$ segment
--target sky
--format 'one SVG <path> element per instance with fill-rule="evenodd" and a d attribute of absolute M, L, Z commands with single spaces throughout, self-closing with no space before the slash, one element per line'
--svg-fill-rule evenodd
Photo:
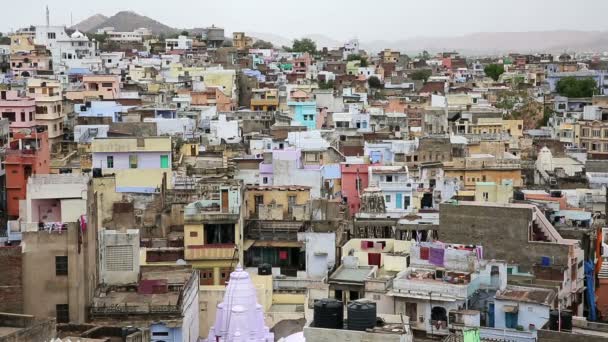
<path fill-rule="evenodd" d="M 308 0 L 304 1 L 286 0 L 173 0 L 169 1 L 147 0 L 22 0 L 11 2 L 10 11 L 19 15 L 1 16 L 0 31 L 6 32 L 30 25 L 42 25 L 45 21 L 45 5 L 49 5 L 52 25 L 70 25 L 71 14 L 75 23 L 100 12 L 108 17 L 121 10 L 131 10 L 150 17 L 170 26 L 181 28 L 205 27 L 213 24 L 225 28 L 227 34 L 236 31 L 268 33 L 288 38 L 296 38 L 309 34 L 319 34 L 339 40 L 358 38 L 365 41 L 380 40 L 394 40 L 418 37 L 456 36 L 477 32 L 504 32 L 558 30 L 608 30 L 605 14 L 608 10 L 608 0 L 434 0 L 430 1 L 420 0 Z"/>

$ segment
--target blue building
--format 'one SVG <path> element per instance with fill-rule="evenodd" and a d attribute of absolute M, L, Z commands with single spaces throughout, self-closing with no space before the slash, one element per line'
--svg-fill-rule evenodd
<path fill-rule="evenodd" d="M 134 107 L 132 106 L 124 106 L 120 104 L 115 101 L 86 101 L 85 103 L 79 104 L 74 104 L 74 112 L 80 117 L 108 117 L 112 118 L 112 122 L 119 122 L 119 113 L 126 113 L 129 109 Z"/>
<path fill-rule="evenodd" d="M 305 126 L 310 130 L 316 129 L 317 125 L 317 110 L 315 101 L 304 101 L 302 102 L 289 102 L 287 103 L 293 116 L 294 120 Z"/>

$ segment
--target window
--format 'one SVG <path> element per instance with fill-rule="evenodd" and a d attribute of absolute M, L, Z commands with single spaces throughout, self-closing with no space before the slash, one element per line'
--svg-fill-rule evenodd
<path fill-rule="evenodd" d="M 107 156 L 106 160 L 107 164 L 107 168 L 114 168 L 114 161 L 113 156 Z"/>
<path fill-rule="evenodd" d="M 409 196 L 404 196 L 403 201 L 404 199 L 404 207 L 402 208 L 407 209 L 410 205 L 410 201 L 411 201 Z"/>
<path fill-rule="evenodd" d="M 482 193 L 484 201 L 488 201 L 489 199 L 489 193 L 487 192 L 483 192 L 483 195 Z"/>
<path fill-rule="evenodd" d="M 191 231 L 189 234 L 190 237 L 198 237 L 198 232 L 194 231 Z"/>
<path fill-rule="evenodd" d="M 160 163 L 161 168 L 169 168 L 169 162 L 168 155 L 161 155 L 160 158 Z"/>
<path fill-rule="evenodd" d="M 50 39 L 56 39 L 56 33 L 54 32 L 48 32 L 47 34 L 47 38 Z"/>
<path fill-rule="evenodd" d="M 386 181 L 387 182 L 393 182 L 393 177 L 392 175 L 388 175 L 385 177 Z"/>
<path fill-rule="evenodd" d="M 587 128 L 583 128 L 582 131 L 582 136 L 584 137 L 588 137 L 589 135 L 589 129 Z"/>
<path fill-rule="evenodd" d="M 66 256 L 56 256 L 55 258 L 55 262 L 56 276 L 63 276 L 68 275 L 68 257 Z"/>
<path fill-rule="evenodd" d="M 104 88 L 112 88 L 113 84 L 110 82 L 102 82 L 101 86 Z"/>
<path fill-rule="evenodd" d="M 107 271 L 118 272 L 126 272 L 134 270 L 134 261 L 133 250 L 130 245 L 116 245 L 114 246 L 107 246 L 105 256 L 105 267 Z"/>
<path fill-rule="evenodd" d="M 67 304 L 57 304 L 56 307 L 56 315 L 57 323 L 68 323 L 70 322 L 69 315 L 69 305 Z"/>
<path fill-rule="evenodd" d="M 29 114 L 29 121 L 33 121 L 33 112 L 30 111 Z M 61 123 L 60 125 L 62 125 Z"/>
<path fill-rule="evenodd" d="M 595 129 L 591 132 L 593 133 L 593 137 L 600 137 L 600 132 L 602 132 L 598 129 Z"/>
<path fill-rule="evenodd" d="M 268 177 L 263 177 L 263 184 L 268 184 Z"/>
<path fill-rule="evenodd" d="M 21 112 L 20 114 L 21 120 L 21 122 L 25 122 L 26 120 L 25 112 Z"/>
<path fill-rule="evenodd" d="M 29 93 L 33 94 L 34 92 L 35 94 L 35 88 L 31 87 L 30 89 L 29 87 Z"/>
<path fill-rule="evenodd" d="M 129 162 L 130 168 L 132 168 L 133 169 L 138 167 L 138 156 L 136 155 L 129 155 Z"/>
<path fill-rule="evenodd" d="M 390 203 L 391 201 L 391 196 L 389 195 L 385 195 L 385 201 L 386 203 Z"/>

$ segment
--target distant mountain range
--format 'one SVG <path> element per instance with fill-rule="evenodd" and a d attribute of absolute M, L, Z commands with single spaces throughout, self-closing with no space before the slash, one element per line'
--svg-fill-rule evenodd
<path fill-rule="evenodd" d="M 532 52 L 544 52 L 561 53 L 565 51 L 586 52 L 590 51 L 599 52 L 608 51 L 608 31 L 583 31 L 562 30 L 558 31 L 508 32 L 487 32 L 448 37 L 419 37 L 400 40 L 389 40 L 361 41 L 361 48 L 373 52 L 378 52 L 385 48 L 389 48 L 409 53 L 416 54 L 424 50 L 431 52 L 448 51 L 455 50 L 467 55 L 478 55 L 499 54 L 511 52 L 525 53 Z M 182 30 L 173 28 L 148 17 L 140 15 L 131 11 L 121 11 L 110 17 L 99 14 L 92 16 L 72 27 L 84 32 L 96 32 L 99 28 L 112 27 L 118 31 L 132 31 L 139 28 L 147 28 L 155 34 L 173 34 Z M 252 37 L 271 42 L 278 47 L 291 45 L 292 39 L 275 34 L 258 32 L 246 32 Z M 312 34 L 303 36 L 312 39 L 317 43 L 318 48 L 324 47 L 335 48 L 344 43 L 321 34 Z M 201 28 L 187 29 L 191 34 L 200 34 Z"/>

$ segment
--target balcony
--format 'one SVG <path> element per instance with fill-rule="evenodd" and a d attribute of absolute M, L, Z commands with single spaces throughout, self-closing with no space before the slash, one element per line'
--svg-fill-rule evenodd
<path fill-rule="evenodd" d="M 239 257 L 236 251 L 236 245 L 232 244 L 217 244 L 215 245 L 192 245 L 186 246 L 185 253 L 185 260 L 231 260 Z"/>
<path fill-rule="evenodd" d="M 378 187 L 383 190 L 394 191 L 415 191 L 415 188 L 413 187 L 413 183 L 409 182 L 378 182 Z"/>

